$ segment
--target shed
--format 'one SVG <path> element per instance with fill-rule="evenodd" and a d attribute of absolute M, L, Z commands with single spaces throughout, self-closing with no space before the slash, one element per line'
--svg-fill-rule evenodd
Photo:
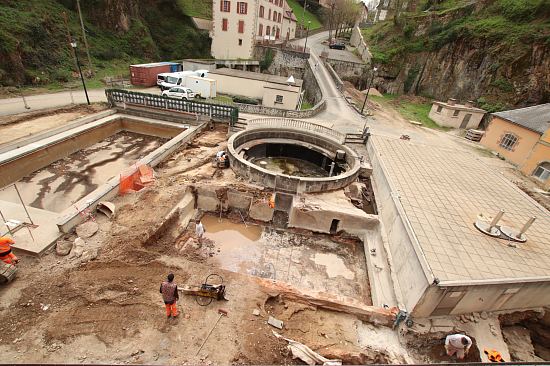
<path fill-rule="evenodd" d="M 180 63 L 172 62 L 156 62 L 158 63 L 138 64 L 134 65 L 130 65 L 130 75 L 131 85 L 144 86 L 148 87 L 157 85 L 157 75 L 161 73 L 174 72 L 178 72 L 182 70 L 182 66 Z"/>

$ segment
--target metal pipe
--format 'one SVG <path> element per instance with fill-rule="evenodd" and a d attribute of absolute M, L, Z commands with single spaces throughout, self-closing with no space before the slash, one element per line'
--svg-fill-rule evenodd
<path fill-rule="evenodd" d="M 501 209 L 498 214 L 494 217 L 490 224 L 490 226 L 489 230 L 490 230 L 494 227 L 495 227 L 502 217 L 505 212 L 504 209 Z"/>
<path fill-rule="evenodd" d="M 517 238 L 521 238 L 524 233 L 526 232 L 536 219 L 535 215 L 526 222 L 520 231 L 516 236 Z"/>
<path fill-rule="evenodd" d="M 8 230 L 8 231 L 12 237 L 14 236 L 3 214 L 0 209 L 0 216 L 2 219 Z"/>
<path fill-rule="evenodd" d="M 335 164 L 333 161 L 330 166 L 329 178 L 330 177 L 332 177 L 335 165 Z"/>
<path fill-rule="evenodd" d="M 29 218 L 31 224 L 34 225 L 34 223 L 26 207 L 18 189 L 16 185 L 17 184 L 13 184 L 14 187 L 20 200 L 23 207 L 26 213 L 28 218 Z M 31 235 L 32 237 L 32 234 Z"/>

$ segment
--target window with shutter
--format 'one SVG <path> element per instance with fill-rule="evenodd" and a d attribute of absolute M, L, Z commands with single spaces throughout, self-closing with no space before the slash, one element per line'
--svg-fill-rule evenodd
<path fill-rule="evenodd" d="M 263 35 L 263 25 L 261 24 L 259 24 L 259 28 L 258 35 L 261 36 Z"/>
<path fill-rule="evenodd" d="M 240 14 L 247 14 L 247 3 L 245 2 L 238 2 L 237 5 L 237 13 Z"/>
<path fill-rule="evenodd" d="M 244 33 L 244 22 L 243 20 L 239 20 L 238 25 L 238 33 Z"/>
<path fill-rule="evenodd" d="M 230 1 L 228 0 L 221 0 L 220 5 L 220 11 L 225 12 L 230 12 Z"/>
<path fill-rule="evenodd" d="M 263 18 L 264 16 L 264 6 L 260 6 L 259 11 L 259 17 Z"/>
<path fill-rule="evenodd" d="M 224 18 L 223 20 L 222 18 L 222 29 L 223 31 L 227 31 L 228 29 L 228 19 Z"/>

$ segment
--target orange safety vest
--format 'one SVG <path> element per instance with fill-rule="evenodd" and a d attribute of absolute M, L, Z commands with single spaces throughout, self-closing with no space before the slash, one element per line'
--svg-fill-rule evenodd
<path fill-rule="evenodd" d="M 0 257 L 3 256 L 8 255 L 11 251 L 11 245 L 15 243 L 11 238 L 3 236 L 4 237 L 0 237 Z"/>
<path fill-rule="evenodd" d="M 484 353 L 488 356 L 489 361 L 494 362 L 505 362 L 502 357 L 501 353 L 494 349 L 490 350 L 486 349 L 484 349 Z"/>

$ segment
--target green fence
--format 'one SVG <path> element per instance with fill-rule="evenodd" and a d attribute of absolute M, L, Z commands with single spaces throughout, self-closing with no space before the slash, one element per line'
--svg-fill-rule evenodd
<path fill-rule="evenodd" d="M 237 107 L 228 105 L 175 99 L 147 93 L 142 93 L 118 89 L 106 89 L 105 93 L 108 101 L 112 107 L 124 104 L 131 104 L 161 109 L 170 110 L 181 112 L 194 113 L 207 116 L 214 118 L 228 119 L 232 126 L 238 119 L 238 113 L 239 111 Z"/>

